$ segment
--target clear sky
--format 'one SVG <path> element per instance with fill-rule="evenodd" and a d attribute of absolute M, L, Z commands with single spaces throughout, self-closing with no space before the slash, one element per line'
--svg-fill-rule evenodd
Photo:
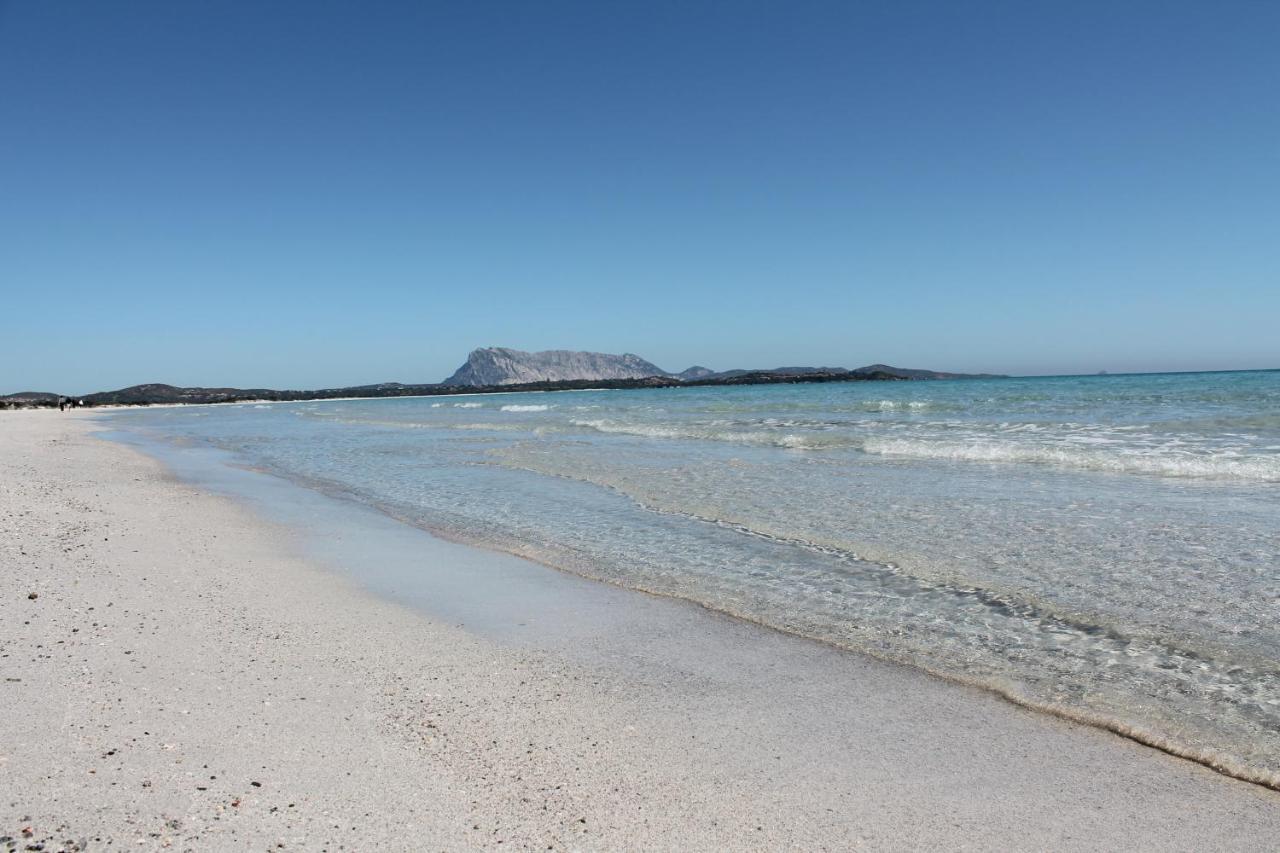
<path fill-rule="evenodd" d="M 476 345 L 633 351 L 669 369 L 884 362 L 915 367 L 1024 373 L 1280 367 L 1280 2 L 654 2 L 177 2 L 0 0 L 0 390 L 86 392 L 141 382 L 286 387 L 442 380 Z"/>

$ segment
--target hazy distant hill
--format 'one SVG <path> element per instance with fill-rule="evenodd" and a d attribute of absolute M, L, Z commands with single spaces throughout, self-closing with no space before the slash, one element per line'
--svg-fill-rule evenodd
<path fill-rule="evenodd" d="M 851 372 L 859 374 L 886 374 L 908 379 L 952 379 L 975 378 L 1008 378 L 1004 375 L 992 374 L 974 374 L 954 373 L 920 369 L 899 368 L 881 364 L 875 364 L 855 369 Z"/>
<path fill-rule="evenodd" d="M 639 379 L 654 376 L 670 376 L 668 372 L 633 354 L 617 355 L 593 352 L 559 350 L 536 352 L 528 352 L 498 347 L 474 349 L 463 365 L 442 383 L 447 386 L 497 386 L 528 383 L 585 380 Z"/>
<path fill-rule="evenodd" d="M 44 406 L 57 405 L 60 395 L 49 392 L 25 391 L 11 394 L 0 396 L 0 406 L 7 407 Z"/>
<path fill-rule="evenodd" d="M 734 369 L 710 373 L 700 378 L 707 379 L 724 380 L 733 379 L 749 375 L 756 376 L 768 375 L 780 377 L 787 376 L 798 377 L 816 374 L 832 374 L 851 373 L 846 368 L 826 367 L 780 367 L 769 369 Z"/>
<path fill-rule="evenodd" d="M 276 393 L 267 389 L 205 388 L 188 388 L 156 383 L 148 383 L 117 390 L 86 395 L 82 398 L 87 405 L 118 404 L 158 404 L 226 402 L 249 399 L 265 399 Z"/>
<path fill-rule="evenodd" d="M 0 396 L 0 400 L 20 402 L 35 402 L 50 401 L 57 402 L 60 395 L 50 392 L 24 391 Z"/>
<path fill-rule="evenodd" d="M 998 374 L 965 374 L 919 369 L 899 368 L 883 364 L 874 364 L 853 369 L 830 367 L 791 366 L 768 369 L 738 369 L 707 373 L 696 378 L 714 380 L 733 380 L 746 376 L 783 378 L 787 377 L 832 376 L 847 376 L 853 378 L 899 379 L 922 380 L 980 378 L 1005 378 Z"/>

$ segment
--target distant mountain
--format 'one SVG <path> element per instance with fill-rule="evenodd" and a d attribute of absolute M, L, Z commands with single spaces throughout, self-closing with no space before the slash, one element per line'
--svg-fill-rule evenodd
<path fill-rule="evenodd" d="M 550 351 L 533 353 L 505 348 L 485 348 L 475 350 L 468 356 L 467 362 L 442 384 L 455 387 L 508 386 L 544 383 L 617 381 L 659 377 L 686 384 L 751 384 L 794 381 L 830 381 L 866 379 L 897 380 L 952 379 L 990 376 L 893 367 L 885 364 L 874 364 L 852 370 L 837 367 L 788 366 L 769 369 L 736 369 L 717 372 L 702 366 L 693 366 L 679 373 L 670 373 L 633 354 L 616 355 L 590 352 Z"/>
<path fill-rule="evenodd" d="M 670 376 L 667 372 L 634 354 L 611 355 L 603 353 L 559 350 L 536 352 L 527 352 L 507 348 L 492 347 L 473 350 L 463 365 L 441 384 L 448 386 L 499 386 L 528 383 L 585 380 L 639 379 L 654 376 Z"/>

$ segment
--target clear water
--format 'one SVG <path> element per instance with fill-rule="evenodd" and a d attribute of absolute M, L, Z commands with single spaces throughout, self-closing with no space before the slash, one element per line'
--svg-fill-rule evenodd
<path fill-rule="evenodd" d="M 354 497 L 456 539 L 508 550 L 573 572 L 640 589 L 683 597 L 748 619 L 997 690 L 1015 700 L 1119 731 L 1247 778 L 1275 785 L 1280 778 L 1280 372 L 1230 373 L 603 391 L 180 408 L 125 412 L 117 423 L 171 438 L 213 442 L 268 470 Z"/>

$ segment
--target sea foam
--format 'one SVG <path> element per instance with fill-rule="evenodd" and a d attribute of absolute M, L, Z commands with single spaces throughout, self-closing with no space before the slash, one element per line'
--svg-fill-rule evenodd
<path fill-rule="evenodd" d="M 869 454 L 925 460 L 944 460 L 961 462 L 1046 464 L 1061 467 L 1096 471 L 1185 478 L 1233 479 L 1266 482 L 1280 482 L 1280 454 L 1244 456 L 1232 451 L 1193 453 L 1174 450 L 1148 451 L 1133 449 L 1096 450 L 1073 446 L 1055 446 L 992 441 L 948 442 L 943 439 L 868 439 L 861 448 Z"/>

